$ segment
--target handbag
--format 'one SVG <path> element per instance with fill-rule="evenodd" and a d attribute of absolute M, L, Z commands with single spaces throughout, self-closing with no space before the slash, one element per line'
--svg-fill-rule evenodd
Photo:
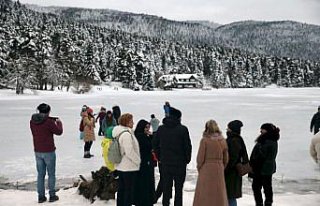
<path fill-rule="evenodd" d="M 246 148 L 245 144 L 242 138 L 241 139 L 241 143 L 243 150 L 243 152 L 240 159 L 240 163 L 237 163 L 236 165 L 236 169 L 239 176 L 243 176 L 247 174 L 252 172 L 252 169 L 249 163 L 249 161 Z"/>
<path fill-rule="evenodd" d="M 236 169 L 238 173 L 239 176 L 243 176 L 253 171 L 252 170 L 252 169 L 249 163 L 249 162 L 245 163 L 240 163 L 236 164 Z"/>

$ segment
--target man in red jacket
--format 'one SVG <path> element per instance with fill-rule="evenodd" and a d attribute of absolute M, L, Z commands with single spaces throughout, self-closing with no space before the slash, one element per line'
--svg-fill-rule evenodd
<path fill-rule="evenodd" d="M 37 178 L 37 182 L 38 202 L 41 203 L 45 202 L 47 199 L 45 195 L 45 180 L 46 170 L 48 173 L 48 177 L 49 197 L 49 202 L 53 202 L 59 200 L 59 197 L 56 195 L 55 186 L 56 179 L 55 174 L 56 160 L 55 147 L 53 135 L 61 135 L 63 132 L 62 122 L 57 118 L 48 117 L 51 109 L 48 104 L 42 103 L 37 107 L 38 113 L 32 115 L 30 122 L 30 126 L 33 137 L 34 148 L 36 160 L 36 165 L 38 174 Z"/>

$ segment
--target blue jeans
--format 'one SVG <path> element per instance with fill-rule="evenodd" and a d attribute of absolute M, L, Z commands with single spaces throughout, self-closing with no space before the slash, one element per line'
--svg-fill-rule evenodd
<path fill-rule="evenodd" d="M 46 170 L 48 173 L 48 181 L 49 193 L 50 197 L 56 196 L 55 195 L 55 187 L 56 179 L 55 175 L 56 161 L 56 156 L 55 152 L 42 153 L 40 152 L 35 152 L 36 161 L 36 165 L 38 174 L 37 179 L 37 190 L 39 198 L 41 197 L 45 197 L 45 180 Z"/>
<path fill-rule="evenodd" d="M 231 198 L 233 199 L 228 199 L 229 206 L 237 206 L 237 202 L 236 198 Z"/>

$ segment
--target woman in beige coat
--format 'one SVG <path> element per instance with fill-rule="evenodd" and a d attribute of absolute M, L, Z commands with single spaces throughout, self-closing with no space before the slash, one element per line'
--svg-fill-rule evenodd
<path fill-rule="evenodd" d="M 87 110 L 86 111 L 81 113 L 81 115 L 83 119 L 84 128 L 83 133 L 84 131 L 84 137 L 83 139 L 85 143 L 84 148 L 84 158 L 89 158 L 94 157 L 92 156 L 94 155 L 90 154 L 90 150 L 94 140 L 95 140 L 95 135 L 94 131 L 95 125 L 95 119 L 93 115 L 93 111 L 91 108 L 87 108 Z"/>
<path fill-rule="evenodd" d="M 209 120 L 205 125 L 205 130 L 203 133 L 203 138 L 201 139 L 200 146 L 198 151 L 197 160 L 198 177 L 193 205 L 194 206 L 228 206 L 224 174 L 224 170 L 228 162 L 228 152 L 226 140 L 223 137 L 220 129 L 217 124 L 214 120 Z"/>

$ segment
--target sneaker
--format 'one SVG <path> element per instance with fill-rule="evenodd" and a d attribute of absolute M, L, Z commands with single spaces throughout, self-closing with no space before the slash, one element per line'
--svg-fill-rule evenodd
<path fill-rule="evenodd" d="M 54 202 L 59 200 L 59 198 L 56 194 L 55 196 L 53 196 L 49 198 L 49 202 Z"/>
<path fill-rule="evenodd" d="M 38 199 L 38 203 L 42 203 L 48 200 L 47 199 L 44 195 L 44 197 L 39 197 Z"/>

